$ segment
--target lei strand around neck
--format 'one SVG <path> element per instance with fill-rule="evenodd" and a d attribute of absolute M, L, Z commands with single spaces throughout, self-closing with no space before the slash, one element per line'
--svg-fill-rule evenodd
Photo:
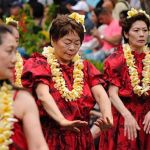
<path fill-rule="evenodd" d="M 48 46 L 49 47 L 45 47 L 42 54 L 47 58 L 47 61 L 50 66 L 52 75 L 52 79 L 54 82 L 55 83 L 54 86 L 59 92 L 60 93 L 62 98 L 63 98 L 67 101 L 73 101 L 81 97 L 83 90 L 83 79 L 84 75 L 82 70 L 84 66 L 83 65 L 83 61 L 78 54 L 74 57 L 72 61 L 74 62 L 73 79 L 74 77 L 73 87 L 72 85 L 73 89 L 71 91 L 66 87 L 66 83 L 63 77 L 63 75 L 61 71 L 60 65 L 57 60 L 54 53 L 54 49 L 52 47 Z"/>
<path fill-rule="evenodd" d="M 22 85 L 21 78 L 23 67 L 23 60 L 20 54 L 19 53 L 18 51 L 16 54 L 16 56 L 17 60 L 15 66 L 15 85 L 19 87 L 24 87 Z"/>
<path fill-rule="evenodd" d="M 6 83 L 5 81 L 0 89 L 0 150 L 9 150 L 9 146 L 13 141 L 11 139 L 12 134 L 13 136 L 13 130 L 12 132 L 14 122 L 18 121 L 14 118 L 13 101 L 13 95 L 12 86 L 7 84 Z"/>
<path fill-rule="evenodd" d="M 145 53 L 145 57 L 142 62 L 143 62 L 143 66 L 142 77 L 143 77 L 141 81 L 140 80 L 138 76 L 137 66 L 136 68 L 135 63 L 135 59 L 133 53 L 132 55 L 132 51 L 129 45 L 130 44 L 124 44 L 123 47 L 124 56 L 126 60 L 126 63 L 128 67 L 131 83 L 131 84 L 133 88 L 134 93 L 138 95 L 139 96 L 143 95 L 141 94 L 148 95 L 148 91 L 150 90 L 150 52 L 147 46 L 144 46 L 143 51 Z M 140 84 L 141 82 L 141 86 Z"/>

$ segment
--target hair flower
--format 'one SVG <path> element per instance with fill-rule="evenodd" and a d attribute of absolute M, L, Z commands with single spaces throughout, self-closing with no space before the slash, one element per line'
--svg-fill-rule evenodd
<path fill-rule="evenodd" d="M 85 19 L 85 15 L 81 15 L 78 13 L 74 12 L 68 16 L 70 17 L 68 18 L 74 19 L 77 23 L 81 23 L 84 29 L 85 32 L 84 19 Z"/>
<path fill-rule="evenodd" d="M 18 21 L 14 20 L 12 16 L 11 17 L 7 17 L 6 20 L 6 24 L 10 24 L 8 23 L 13 22 L 17 24 L 18 27 Z"/>
<path fill-rule="evenodd" d="M 128 11 L 128 14 L 127 18 L 130 18 L 138 14 L 139 13 L 143 13 L 149 20 L 150 18 L 150 16 L 144 11 L 140 9 L 139 11 L 134 8 L 130 8 L 132 9 Z"/>

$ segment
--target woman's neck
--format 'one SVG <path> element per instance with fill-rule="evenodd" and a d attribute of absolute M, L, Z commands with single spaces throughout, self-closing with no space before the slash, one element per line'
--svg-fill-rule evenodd
<path fill-rule="evenodd" d="M 131 50 L 134 51 L 139 52 L 137 53 L 142 53 L 144 48 L 144 46 L 141 47 L 130 45 Z"/>

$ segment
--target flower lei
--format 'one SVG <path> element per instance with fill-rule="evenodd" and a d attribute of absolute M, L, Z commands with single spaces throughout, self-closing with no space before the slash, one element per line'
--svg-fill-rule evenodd
<path fill-rule="evenodd" d="M 138 73 L 136 68 L 138 68 L 135 65 L 135 59 L 132 53 L 130 46 L 128 44 L 124 44 L 123 47 L 124 54 L 126 61 L 129 71 L 130 78 L 134 93 L 138 95 L 139 96 L 143 95 L 141 94 L 148 95 L 148 91 L 150 90 L 150 52 L 147 47 L 148 46 L 144 46 L 143 50 L 145 54 L 145 58 L 143 60 L 143 65 L 144 65 L 142 73 L 143 79 L 141 80 L 142 84 L 140 87 L 139 83 L 140 85 L 140 80 L 138 76 Z"/>
<path fill-rule="evenodd" d="M 74 57 L 72 61 L 74 62 L 73 79 L 74 77 L 73 89 L 70 91 L 66 86 L 65 79 L 64 81 L 63 75 L 61 71 L 60 64 L 58 63 L 56 58 L 54 54 L 54 49 L 51 47 L 44 47 L 43 53 L 42 53 L 47 59 L 48 64 L 50 65 L 52 76 L 52 80 L 55 82 L 54 87 L 58 90 L 62 97 L 63 99 L 64 97 L 66 101 L 73 101 L 81 97 L 81 96 L 83 92 L 83 79 L 84 75 L 82 70 L 84 66 L 83 67 L 83 62 L 78 54 Z"/>
<path fill-rule="evenodd" d="M 22 87 L 21 78 L 21 76 L 23 68 L 23 60 L 20 54 L 17 52 L 16 55 L 17 61 L 15 65 L 15 79 L 16 77 L 15 81 L 15 85 L 21 87 Z"/>
<path fill-rule="evenodd" d="M 9 85 L 4 82 L 2 87 L 0 89 L 0 150 L 9 150 L 9 143 L 10 145 L 13 141 L 11 139 L 12 134 L 13 134 L 12 130 L 13 128 L 13 124 L 16 120 L 13 115 L 14 114 L 13 107 L 13 101 L 12 96 L 13 98 L 12 94 L 13 96 L 12 86 Z"/>

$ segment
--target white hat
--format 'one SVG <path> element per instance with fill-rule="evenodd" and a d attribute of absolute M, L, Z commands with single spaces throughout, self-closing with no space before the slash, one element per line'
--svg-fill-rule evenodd
<path fill-rule="evenodd" d="M 73 8 L 71 9 L 77 11 L 81 10 L 86 12 L 90 11 L 89 10 L 88 4 L 84 1 L 78 1 L 80 2 L 76 2 L 78 3 L 70 8 Z"/>

